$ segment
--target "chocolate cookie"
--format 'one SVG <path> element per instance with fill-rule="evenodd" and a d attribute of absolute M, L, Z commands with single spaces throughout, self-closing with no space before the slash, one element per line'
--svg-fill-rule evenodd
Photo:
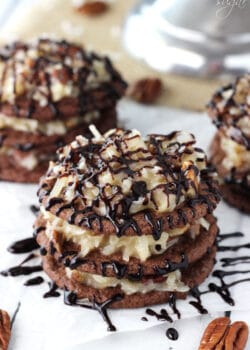
<path fill-rule="evenodd" d="M 67 277 L 64 266 L 56 261 L 52 256 L 45 256 L 43 259 L 43 266 L 44 270 L 49 276 L 60 288 L 74 291 L 79 299 L 86 298 L 92 301 L 94 297 L 96 302 L 102 303 L 118 294 L 122 294 L 122 299 L 114 303 L 109 307 L 114 308 L 135 308 L 164 303 L 168 302 L 172 296 L 178 299 L 185 299 L 187 295 L 188 289 L 186 292 L 174 291 L 153 291 L 145 293 L 134 293 L 130 295 L 124 293 L 120 286 L 98 289 L 87 286 L 79 282 L 78 280 Z M 206 254 L 203 258 L 192 265 L 182 273 L 182 280 L 189 289 L 201 284 L 207 277 L 213 268 L 214 264 L 214 258 L 216 253 L 216 249 L 214 246 L 210 252 Z"/>

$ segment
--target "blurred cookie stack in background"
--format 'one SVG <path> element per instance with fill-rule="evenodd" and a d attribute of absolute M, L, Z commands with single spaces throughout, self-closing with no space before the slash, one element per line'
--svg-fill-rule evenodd
<path fill-rule="evenodd" d="M 101 57 L 93 53 L 89 53 L 77 45 L 63 41 L 55 41 L 47 39 L 41 39 L 33 43 L 28 44 L 19 42 L 3 47 L 0 52 L 0 173 L 0 179 L 21 182 L 37 182 L 42 174 L 46 171 L 49 161 L 55 159 L 55 153 L 57 148 L 73 140 L 76 135 L 86 133 L 90 123 L 94 123 L 102 132 L 116 125 L 116 104 L 126 89 L 126 85 L 107 57 Z"/>
<path fill-rule="evenodd" d="M 249 74 L 239 78 L 232 84 L 226 86 L 215 92 L 208 106 L 208 111 L 210 116 L 218 130 L 211 145 L 211 162 L 216 169 L 219 175 L 220 187 L 224 199 L 230 204 L 245 212 L 250 213 L 250 75 Z"/>

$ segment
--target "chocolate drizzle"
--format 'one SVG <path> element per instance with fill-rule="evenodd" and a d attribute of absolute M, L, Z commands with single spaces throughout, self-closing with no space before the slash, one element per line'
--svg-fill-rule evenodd
<path fill-rule="evenodd" d="M 250 281 L 250 277 L 237 280 L 228 284 L 225 280 L 225 278 L 234 275 L 249 274 L 250 270 L 224 270 L 218 269 L 213 271 L 212 276 L 218 278 L 220 284 L 212 283 L 208 284 L 208 290 L 202 291 L 204 292 L 199 292 L 198 287 L 195 291 L 195 297 L 200 299 L 200 295 L 209 293 L 210 292 L 214 292 L 218 294 L 225 302 L 234 307 L 235 302 L 230 293 L 230 288 L 238 284 Z M 237 266 L 235 265 L 250 263 L 250 260 L 248 256 L 243 256 L 233 257 L 225 257 L 220 259 L 221 266 L 224 267 Z M 244 248 L 250 249 L 250 244 L 241 244 L 243 245 L 222 246 L 218 245 L 218 251 L 237 251 Z M 218 243 L 228 239 L 242 237 L 245 235 L 240 232 L 233 232 L 235 233 L 223 234 L 218 235 Z"/>
<path fill-rule="evenodd" d="M 173 313 L 176 314 L 177 318 L 180 319 L 181 317 L 181 316 L 180 312 L 176 306 L 176 296 L 173 292 L 170 296 L 169 301 L 169 305 L 172 309 Z"/>
<path fill-rule="evenodd" d="M 229 246 L 220 246 L 218 247 L 218 251 L 237 251 L 243 248 L 245 248 L 249 249 L 250 247 L 250 243 L 246 243 L 248 244 L 239 245 Z"/>
<path fill-rule="evenodd" d="M 153 316 L 157 318 L 157 320 L 162 321 L 167 321 L 171 323 L 173 322 L 173 320 L 168 313 L 166 309 L 162 309 L 161 308 L 160 313 L 158 313 L 154 310 L 150 308 L 147 308 L 146 310 L 146 314 L 150 316 Z"/>
<path fill-rule="evenodd" d="M 19 265 L 12 267 L 6 270 L 1 271 L 0 274 L 5 277 L 10 276 L 14 277 L 22 275 L 27 275 L 31 274 L 35 272 L 42 271 L 42 267 L 41 265 L 27 266 L 23 266 L 25 263 L 37 257 L 35 254 L 32 253 L 26 257 Z"/>
<path fill-rule="evenodd" d="M 49 291 L 44 294 L 43 297 L 44 298 L 55 297 L 59 297 L 60 295 L 61 294 L 57 291 L 58 287 L 55 282 L 49 282 Z"/>
<path fill-rule="evenodd" d="M 220 259 L 221 263 L 222 263 L 222 267 L 233 266 L 240 264 L 249 264 L 250 262 L 250 256 L 241 256 L 239 257 L 228 257 Z"/>
<path fill-rule="evenodd" d="M 44 226 L 40 226 L 36 228 L 33 233 L 33 237 L 36 238 L 39 233 L 44 230 L 45 230 L 45 227 Z"/>
<path fill-rule="evenodd" d="M 64 302 L 66 305 L 75 306 L 79 306 L 84 308 L 91 309 L 96 311 L 100 314 L 107 325 L 108 326 L 107 330 L 110 331 L 116 331 L 116 328 L 111 321 L 107 312 L 108 307 L 112 304 L 118 301 L 121 301 L 123 297 L 121 294 L 117 294 L 112 297 L 112 298 L 108 299 L 102 303 L 98 303 L 94 298 L 91 303 L 87 304 L 79 299 L 77 299 L 77 295 L 73 292 L 69 292 L 65 290 L 64 293 Z"/>
<path fill-rule="evenodd" d="M 8 251 L 13 254 L 18 254 L 27 253 L 39 248 L 39 246 L 35 239 L 36 238 L 30 237 L 32 238 L 28 238 L 18 241 L 15 242 L 8 247 Z"/>
<path fill-rule="evenodd" d="M 244 237 L 244 234 L 240 232 L 232 232 L 234 233 L 223 234 L 219 234 L 217 237 L 217 242 L 219 243 L 227 239 L 232 238 L 237 238 Z"/>
<path fill-rule="evenodd" d="M 202 304 L 200 296 L 201 294 L 198 288 L 199 287 L 195 287 L 191 289 L 190 294 L 197 300 L 193 301 L 193 300 L 188 303 L 193 306 L 197 309 L 200 314 L 206 314 L 208 313 L 207 309 L 204 308 Z"/>
<path fill-rule="evenodd" d="M 127 269 L 126 265 L 120 263 L 115 261 L 111 261 L 113 262 L 102 262 L 101 264 L 101 268 L 102 276 L 107 276 L 106 272 L 107 270 L 107 268 L 112 268 L 116 276 L 116 278 L 121 279 L 123 278 L 127 270 Z"/>
<path fill-rule="evenodd" d="M 19 301 L 15 310 L 11 319 L 11 330 L 13 326 L 16 318 L 21 306 L 21 302 Z"/>
<path fill-rule="evenodd" d="M 1 275 L 6 277 L 8 276 L 17 277 L 15 276 L 27 275 L 31 274 L 35 272 L 38 272 L 43 270 L 41 265 L 28 266 L 24 266 L 18 265 L 19 266 L 15 266 L 8 269 L 0 272 Z"/>
<path fill-rule="evenodd" d="M 176 270 L 178 269 L 182 269 L 182 270 L 187 268 L 188 266 L 188 260 L 186 254 L 181 254 L 181 261 L 177 263 L 168 261 L 166 262 L 165 267 L 163 267 L 155 266 L 154 269 L 157 275 L 164 275 L 171 272 Z"/>
<path fill-rule="evenodd" d="M 30 209 L 32 213 L 36 216 L 38 215 L 40 208 L 38 206 L 34 205 L 30 205 Z"/>
<path fill-rule="evenodd" d="M 25 282 L 24 283 L 25 286 L 31 286 L 38 285 L 44 282 L 44 280 L 41 276 L 37 276 L 37 277 L 32 278 L 28 280 Z"/>
<path fill-rule="evenodd" d="M 87 263 L 87 260 L 83 258 L 76 256 L 77 257 L 73 257 L 70 261 L 66 260 L 65 265 L 69 267 L 71 269 L 75 269 L 79 266 L 84 264 Z"/>
<path fill-rule="evenodd" d="M 132 281 L 135 282 L 140 281 L 142 279 L 143 273 L 143 266 L 141 265 L 138 266 L 138 271 L 136 273 L 132 274 L 130 274 L 132 273 L 128 274 L 127 278 Z"/>
<path fill-rule="evenodd" d="M 235 306 L 235 302 L 229 290 L 236 285 L 243 283 L 250 282 L 250 277 L 239 279 L 228 283 L 224 280 L 228 277 L 235 275 L 250 274 L 250 270 L 228 270 L 216 269 L 211 275 L 219 280 L 219 285 L 213 282 L 208 284 L 208 290 L 200 291 L 198 287 L 195 287 L 190 290 L 190 295 L 196 300 L 191 300 L 189 303 L 197 309 L 200 314 L 207 314 L 208 311 L 202 304 L 201 296 L 210 293 L 217 293 L 225 302 L 231 306 Z M 225 246 L 220 250 L 220 242 L 224 241 L 228 239 L 236 238 L 240 238 L 244 236 L 244 234 L 240 232 L 235 232 L 227 234 L 220 234 L 217 239 L 218 247 L 218 251 L 237 251 L 244 248 L 250 249 L 250 245 L 248 244 Z M 228 267 L 235 266 L 239 264 L 250 264 L 250 256 L 241 256 L 233 257 L 224 257 L 219 260 L 222 267 Z M 167 313 L 167 316 L 164 308 L 158 313 L 151 309 L 147 309 L 145 314 L 156 317 L 158 320 L 171 322 Z M 181 316 L 179 311 L 176 307 L 176 302 L 174 293 L 170 295 L 169 304 L 177 318 Z"/>

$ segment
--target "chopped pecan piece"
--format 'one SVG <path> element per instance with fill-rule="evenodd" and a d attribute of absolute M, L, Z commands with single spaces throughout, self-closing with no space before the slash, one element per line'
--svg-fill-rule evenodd
<path fill-rule="evenodd" d="M 139 102 L 147 104 L 154 103 L 155 101 L 159 96 L 162 90 L 162 83 L 160 79 L 154 78 L 145 78 L 137 81 L 129 86 L 127 92 L 127 96 L 136 101 Z"/>
<path fill-rule="evenodd" d="M 95 16 L 100 15 L 104 13 L 108 10 L 109 7 L 108 4 L 103 1 L 87 1 L 82 5 L 78 7 L 77 6 L 77 11 L 82 14 L 89 16 Z"/>

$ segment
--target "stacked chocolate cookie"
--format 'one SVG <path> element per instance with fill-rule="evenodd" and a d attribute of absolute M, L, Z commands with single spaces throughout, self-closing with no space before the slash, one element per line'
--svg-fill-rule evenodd
<path fill-rule="evenodd" d="M 17 42 L 0 50 L 0 179 L 23 182 L 36 182 L 47 169 L 49 160 L 54 159 L 57 148 L 72 141 L 76 135 L 87 133 L 90 123 L 95 123 L 100 130 L 104 131 L 116 126 L 116 103 L 125 91 L 126 85 L 107 57 L 101 57 L 93 53 L 89 53 L 77 45 L 63 41 L 56 41 L 45 39 L 41 39 L 36 42 L 28 44 Z"/>
<path fill-rule="evenodd" d="M 113 129 L 102 136 L 92 125 L 93 138 L 89 139 L 79 136 L 72 143 L 58 151 L 59 160 L 51 164 L 46 176 L 42 179 L 38 193 L 41 206 L 40 213 L 35 224 L 35 233 L 39 244 L 42 248 L 44 270 L 59 287 L 68 289 L 80 298 L 86 298 L 100 302 L 114 298 L 118 294 L 122 295 L 122 299 L 113 303 L 111 307 L 138 307 L 165 302 L 172 298 L 185 298 L 190 288 L 199 285 L 209 274 L 213 267 L 216 248 L 214 244 L 218 230 L 213 212 L 219 200 L 217 185 L 207 167 L 205 153 L 194 146 L 195 142 L 194 136 L 186 132 L 177 131 L 167 135 L 149 135 L 144 139 L 137 130 Z"/>
<path fill-rule="evenodd" d="M 215 92 L 208 106 L 208 111 L 211 118 L 218 130 L 211 144 L 211 162 L 215 167 L 219 175 L 221 192 L 225 200 L 230 204 L 245 212 L 250 213 L 250 75 L 246 75 L 237 79 L 234 83 L 224 87 Z"/>

